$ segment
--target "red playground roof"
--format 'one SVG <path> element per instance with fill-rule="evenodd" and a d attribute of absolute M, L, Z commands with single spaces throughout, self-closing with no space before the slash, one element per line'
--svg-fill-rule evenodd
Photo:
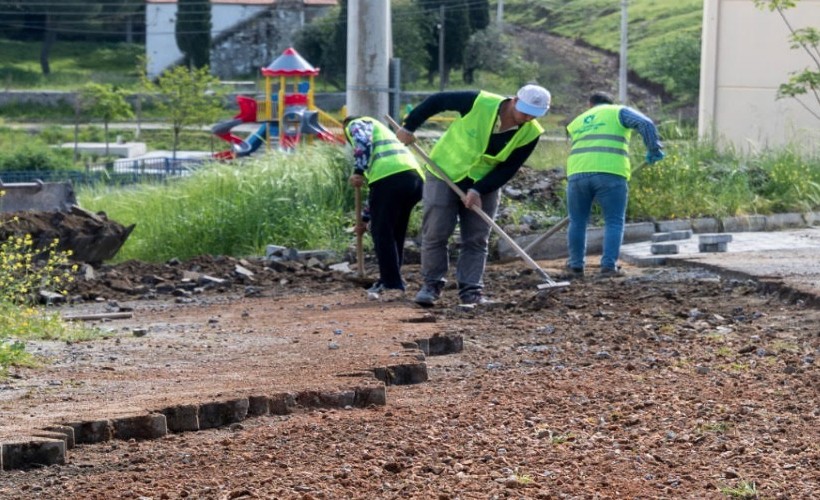
<path fill-rule="evenodd" d="M 277 58 L 269 65 L 261 70 L 263 76 L 313 76 L 318 75 L 319 69 L 314 67 L 309 63 L 293 48 L 288 48 Z"/>

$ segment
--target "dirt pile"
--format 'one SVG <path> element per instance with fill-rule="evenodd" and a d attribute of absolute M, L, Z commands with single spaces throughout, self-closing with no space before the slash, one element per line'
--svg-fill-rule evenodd
<path fill-rule="evenodd" d="M 135 226 L 125 226 L 108 218 L 104 213 L 92 213 L 73 205 L 69 211 L 28 211 L 4 213 L 0 214 L 0 240 L 4 241 L 13 235 L 31 235 L 35 248 L 46 248 L 55 240 L 59 241 L 58 250 L 71 252 L 70 259 L 75 262 L 98 264 L 113 258 L 125 242 Z"/>

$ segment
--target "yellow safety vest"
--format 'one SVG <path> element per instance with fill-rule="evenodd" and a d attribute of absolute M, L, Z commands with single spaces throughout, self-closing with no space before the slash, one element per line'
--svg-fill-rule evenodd
<path fill-rule="evenodd" d="M 467 114 L 456 119 L 450 126 L 431 151 L 431 157 L 454 182 L 458 182 L 468 177 L 474 181 L 478 181 L 488 174 L 496 165 L 506 160 L 515 149 L 534 140 L 543 132 L 543 128 L 535 119 L 521 125 L 507 145 L 493 157 L 485 153 L 496 122 L 500 103 L 506 98 L 499 95 L 481 91 L 476 99 L 472 108 Z"/>
<path fill-rule="evenodd" d="M 369 118 L 361 118 L 351 121 L 345 129 L 346 136 L 352 142 L 349 127 L 355 122 L 367 122 L 373 124 L 373 147 L 368 166 L 364 173 L 365 178 L 371 183 L 400 172 L 414 170 L 424 179 L 424 172 L 411 152 L 399 141 L 388 127 L 377 120 Z"/>
<path fill-rule="evenodd" d="M 591 108 L 574 119 L 566 128 L 573 143 L 567 161 L 567 176 L 579 173 L 603 172 L 622 176 L 629 180 L 631 176 L 631 171 L 629 157 L 629 146 L 632 130 L 623 126 L 619 119 L 619 114 L 623 106 L 614 105 L 598 105 Z"/>

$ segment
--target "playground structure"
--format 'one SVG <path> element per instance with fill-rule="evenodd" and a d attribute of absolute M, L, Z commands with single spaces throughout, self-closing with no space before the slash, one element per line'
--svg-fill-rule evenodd
<path fill-rule="evenodd" d="M 295 49 L 288 48 L 268 66 L 260 70 L 265 79 L 265 90 L 264 101 L 238 94 L 236 98 L 240 111 L 233 119 L 218 123 L 212 127 L 212 133 L 231 144 L 231 149 L 213 154 L 216 159 L 233 159 L 251 154 L 264 145 L 270 150 L 275 140 L 281 150 L 292 150 L 304 141 L 310 142 L 316 138 L 329 143 L 344 144 L 342 123 L 314 105 L 314 78 L 320 71 L 301 57 Z M 244 139 L 234 134 L 231 129 L 245 123 L 261 123 L 257 130 Z"/>

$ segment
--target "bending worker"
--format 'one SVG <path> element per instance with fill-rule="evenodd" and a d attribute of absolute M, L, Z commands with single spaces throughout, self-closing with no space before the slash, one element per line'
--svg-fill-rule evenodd
<path fill-rule="evenodd" d="M 604 277 L 618 276 L 622 273 L 617 263 L 623 238 L 628 195 L 628 182 L 631 176 L 629 153 L 630 138 L 633 128 L 639 132 L 647 149 L 646 164 L 652 164 L 664 158 L 662 147 L 657 130 L 651 119 L 634 109 L 626 106 L 613 104 L 613 98 L 605 92 L 594 92 L 589 99 L 589 109 L 574 119 L 566 128 L 572 144 L 567 161 L 568 181 L 566 191 L 567 207 L 569 215 L 567 278 L 581 278 L 584 274 L 586 247 L 586 229 L 593 203 L 596 199 L 602 210 L 604 221 L 604 234 L 599 276 Z"/>
<path fill-rule="evenodd" d="M 405 286 L 401 272 L 405 238 L 412 210 L 422 197 L 424 174 L 415 157 L 406 146 L 399 142 L 391 130 L 375 118 L 350 116 L 343 121 L 345 136 L 353 151 L 354 169 L 348 180 L 351 186 L 360 188 L 367 183 L 369 187 L 368 201 L 369 223 L 379 270 L 379 279 L 368 291 L 368 296 L 373 299 L 397 299 L 404 295 Z M 356 234 L 363 234 L 367 226 L 356 226 Z"/>
<path fill-rule="evenodd" d="M 551 98 L 548 90 L 536 85 L 526 85 L 519 90 L 515 97 L 505 97 L 484 91 L 441 92 L 429 96 L 406 116 L 402 128 L 395 134 L 405 145 L 415 141 L 414 131 L 433 115 L 445 111 L 457 111 L 459 115 L 433 147 L 430 157 L 466 195 L 463 200 L 432 170 L 425 183 L 423 199 L 421 270 L 423 284 L 414 301 L 423 306 L 431 306 L 437 301 L 446 282 L 449 260 L 448 243 L 458 221 L 461 239 L 455 275 L 461 304 L 482 304 L 486 299 L 482 296 L 483 282 L 491 226 L 470 208 L 477 207 L 494 218 L 499 202 L 499 189 L 513 177 L 535 148 L 543 128 L 535 119 L 547 113 Z"/>

